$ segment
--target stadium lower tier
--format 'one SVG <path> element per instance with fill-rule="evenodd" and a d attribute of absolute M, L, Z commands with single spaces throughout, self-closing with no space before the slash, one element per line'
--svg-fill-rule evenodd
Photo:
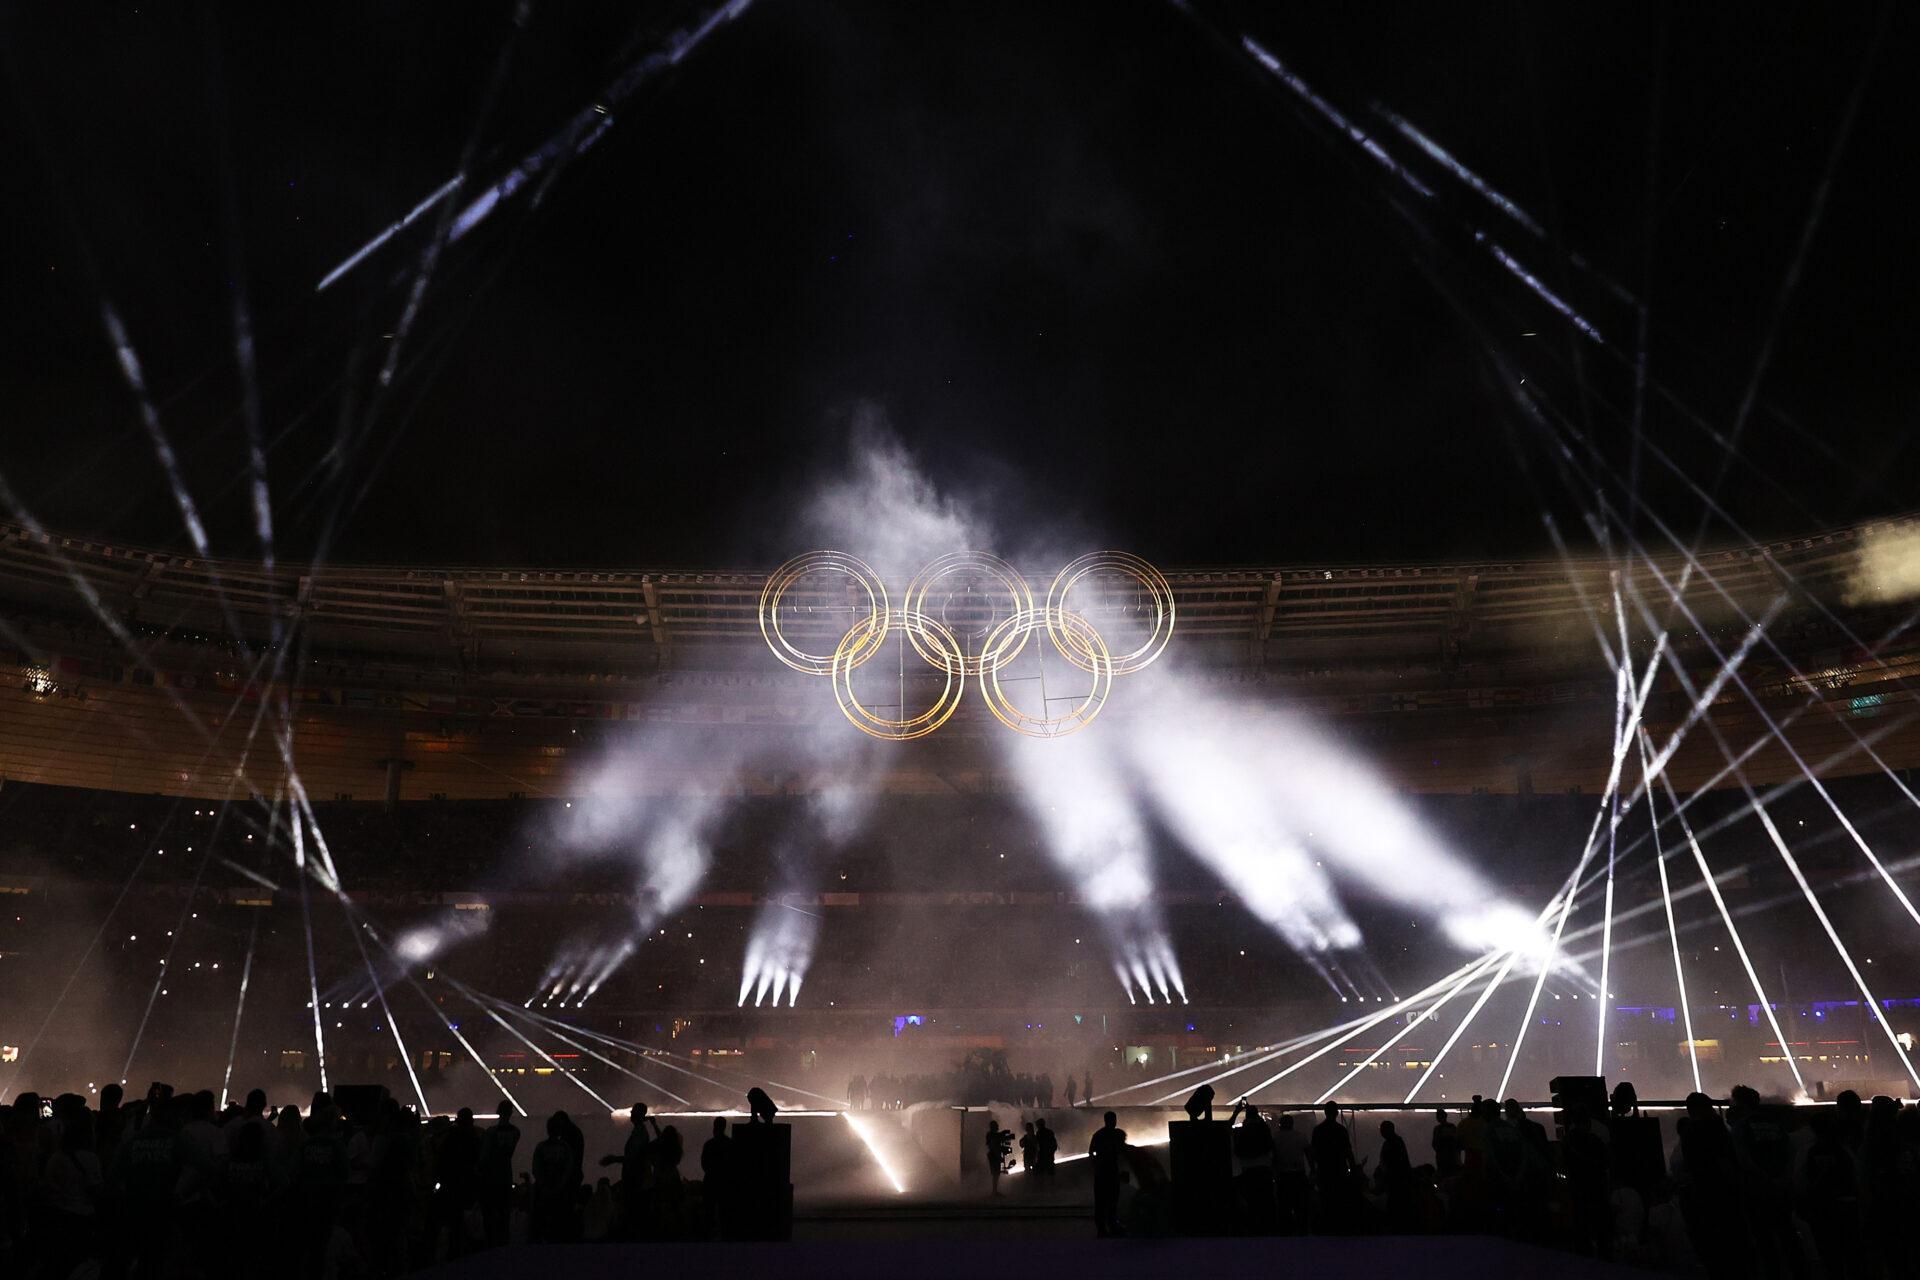
<path fill-rule="evenodd" d="M 1704 795 L 1687 814 L 1694 841 L 1670 831 L 1620 826 L 1610 926 L 1597 879 L 1576 898 L 1553 969 L 1517 962 L 1496 990 L 1457 979 L 1478 957 L 1449 938 L 1446 921 L 1372 895 L 1351 898 L 1360 945 L 1302 954 L 1174 847 L 1156 849 L 1160 886 L 1147 913 L 1171 960 L 1150 975 L 1127 972 L 1131 938 L 1059 879 L 1020 815 L 981 796 L 917 801 L 796 881 L 777 840 L 793 802 L 756 800 L 712 851 L 706 879 L 669 909 L 616 860 L 569 869 L 538 861 L 539 808 L 523 805 L 316 806 L 343 894 L 317 873 L 302 878 L 266 809 L 11 786 L 0 792 L 0 1069 L 20 1084 L 52 1090 L 155 1077 L 276 1079 L 293 1089 L 318 1087 L 323 1054 L 331 1079 L 377 1079 L 404 1096 L 439 1081 L 470 1095 L 489 1072 L 540 1087 L 722 1105 L 750 1080 L 785 1080 L 788 1103 L 845 1099 L 853 1077 L 894 1079 L 906 1101 L 967 1100 L 954 1072 L 971 1054 L 999 1055 L 1015 1075 L 1086 1078 L 1137 1103 L 1206 1077 L 1187 1073 L 1158 1088 L 1145 1082 L 1318 1032 L 1315 1038 L 1222 1083 L 1223 1093 L 1262 1085 L 1275 1098 L 1454 1099 L 1516 1081 L 1605 1069 L 1638 1080 L 1649 1097 L 1750 1083 L 1784 1097 L 1855 1085 L 1913 1093 L 1905 1052 L 1920 1027 L 1920 969 L 1912 954 L 1915 811 L 1890 781 L 1831 784 L 1854 821 L 1857 843 L 1806 790 L 1772 798 L 1768 820 L 1795 856 L 1796 875 L 1738 793 Z M 1422 799 L 1419 812 L 1504 895 L 1538 910 L 1594 825 L 1591 798 L 1450 797 Z"/>

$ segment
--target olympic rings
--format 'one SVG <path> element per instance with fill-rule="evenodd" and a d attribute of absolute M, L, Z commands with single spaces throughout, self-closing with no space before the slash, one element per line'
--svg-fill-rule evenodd
<path fill-rule="evenodd" d="M 1089 574 L 1103 570 L 1116 571 L 1136 580 L 1151 596 L 1155 623 L 1147 639 L 1129 653 L 1110 656 L 1114 675 L 1133 674 L 1154 662 L 1171 638 L 1175 621 L 1175 602 L 1171 586 L 1160 571 L 1143 559 L 1124 552 L 1106 551 L 1085 554 L 1064 567 L 1050 585 L 1046 600 L 1046 624 L 1052 640 L 1065 658 L 1084 671 L 1095 672 L 1095 657 L 1070 630 L 1055 623 L 1069 611 L 1067 598 L 1073 586 Z"/>
<path fill-rule="evenodd" d="M 905 741 L 925 736 L 940 727 L 957 710 L 965 690 L 964 653 L 953 633 L 936 619 L 905 609 L 889 609 L 880 626 L 867 619 L 856 622 L 842 640 L 833 657 L 830 673 L 836 698 L 844 715 L 865 734 L 886 740 Z M 940 660 L 931 663 L 944 671 L 947 680 L 931 707 L 917 716 L 907 717 L 905 705 L 900 706 L 901 718 L 881 717 L 862 705 L 852 690 L 851 670 L 873 652 L 878 643 L 871 638 L 877 634 L 881 641 L 893 630 L 905 631 L 917 652 L 926 654 L 922 639 L 937 644 Z"/>
<path fill-rule="evenodd" d="M 868 565 L 851 555 L 833 551 L 815 551 L 791 559 L 770 574 L 759 602 L 759 621 L 762 634 L 777 659 L 791 668 L 810 675 L 827 676 L 841 653 L 817 654 L 802 649 L 787 640 L 782 628 L 781 602 L 789 589 L 806 574 L 823 571 L 848 575 L 866 594 L 868 606 L 867 616 L 855 625 L 867 628 L 862 644 L 848 657 L 849 668 L 858 666 L 878 652 L 885 639 L 886 628 L 878 625 L 888 614 L 888 600 L 884 583 Z"/>
<path fill-rule="evenodd" d="M 1086 727 L 1101 710 L 1111 689 L 1115 669 L 1103 637 L 1085 618 L 1071 612 L 1049 609 L 1043 613 L 1028 609 L 999 623 L 990 634 L 981 658 L 992 658 L 980 675 L 980 689 L 989 710 L 1004 726 L 1031 737 L 1061 737 Z M 1087 667 L 1094 676 L 1089 691 L 1072 711 L 1053 717 L 1033 717 L 1015 707 L 1000 687 L 1001 651 L 1017 634 L 1023 647 L 1027 633 L 1044 626 L 1050 636 L 1065 635 L 1089 658 Z"/>
<path fill-rule="evenodd" d="M 906 741 L 930 734 L 952 717 L 962 700 L 968 679 L 977 679 L 989 712 L 1003 725 L 1028 736 L 1055 738 L 1085 729 L 1104 707 L 1115 677 L 1139 671 L 1157 660 L 1170 640 L 1176 620 L 1172 587 L 1158 569 L 1139 557 L 1116 551 L 1095 552 L 1075 559 L 1055 576 L 1043 606 L 1037 607 L 1026 579 L 1003 560 L 983 552 L 957 552 L 939 557 L 920 570 L 908 584 L 902 607 L 890 607 L 885 584 L 870 566 L 849 554 L 816 550 L 790 560 L 769 576 L 759 602 L 759 622 L 763 637 L 778 660 L 798 672 L 830 677 L 839 709 L 860 731 L 885 740 Z M 900 632 L 917 656 L 944 675 L 944 685 L 929 707 L 917 715 L 882 716 L 860 701 L 853 690 L 851 672 L 880 652 L 889 634 Z M 1001 686 L 1002 669 L 1025 649 L 1034 632 L 1044 630 L 1054 651 L 1092 678 L 1090 687 L 1071 710 L 1059 715 L 1032 715 L 1016 707 Z M 1114 654 L 1086 614 L 1068 607 L 1069 593 L 1083 578 L 1098 572 L 1116 572 L 1135 581 L 1149 596 L 1153 625 L 1145 640 L 1126 653 Z M 835 572 L 853 579 L 850 598 L 866 595 L 866 611 L 846 631 L 830 655 L 807 650 L 788 638 L 783 627 L 811 610 L 782 604 L 800 578 L 815 572 Z M 1002 618 L 989 612 L 978 653 L 969 655 L 954 627 L 937 615 L 930 602 L 936 584 L 950 575 L 969 572 L 993 580 L 1010 598 L 1013 610 Z"/>
<path fill-rule="evenodd" d="M 995 579 L 1012 596 L 1014 613 L 1033 612 L 1034 606 L 1032 591 L 1022 576 L 1003 560 L 985 552 L 955 552 L 939 557 L 923 568 L 908 585 L 903 605 L 907 611 L 932 615 L 926 600 L 935 583 L 950 575 L 971 570 Z M 906 635 L 916 653 L 933 665 L 940 665 L 939 660 L 922 646 L 917 629 L 908 628 Z M 980 654 L 964 658 L 966 676 L 982 676 L 985 645 Z M 999 655 L 998 660 L 1012 659 L 1025 647 L 1031 628 L 1019 631 L 1018 642 L 1009 654 Z"/>

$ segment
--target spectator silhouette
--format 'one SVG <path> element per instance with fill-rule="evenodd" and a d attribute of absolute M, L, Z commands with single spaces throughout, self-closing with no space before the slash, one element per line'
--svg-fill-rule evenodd
<path fill-rule="evenodd" d="M 1102 1237 L 1116 1234 L 1118 1229 L 1118 1201 L 1122 1154 L 1127 1144 L 1127 1132 L 1117 1127 L 1117 1113 L 1108 1110 L 1103 1117 L 1103 1126 L 1092 1136 L 1088 1151 L 1094 1174 L 1094 1206 L 1097 1234 Z"/>
<path fill-rule="evenodd" d="M 728 1136 L 726 1118 L 715 1117 L 712 1136 L 703 1144 L 700 1159 L 702 1174 L 702 1192 L 710 1226 L 719 1234 L 730 1234 L 734 1188 L 734 1163 L 733 1140 Z"/>
<path fill-rule="evenodd" d="M 485 1132 L 477 1167 L 478 1196 L 480 1204 L 485 1240 L 489 1247 L 499 1247 L 509 1243 L 513 1185 L 513 1161 L 521 1136 L 520 1130 L 513 1122 L 519 1111 L 514 1103 L 503 1096 L 496 1104 L 496 1122 Z"/>
<path fill-rule="evenodd" d="M 1036 1137 L 1038 1160 L 1038 1172 L 1044 1178 L 1050 1180 L 1055 1172 L 1058 1147 L 1057 1135 L 1048 1125 L 1044 1117 L 1036 1120 Z"/>
<path fill-rule="evenodd" d="M 1236 1107 L 1241 1122 L 1232 1134 L 1232 1150 L 1239 1168 L 1237 1180 L 1239 1195 L 1248 1230 L 1254 1234 L 1273 1234 L 1278 1228 L 1278 1211 L 1275 1188 L 1275 1145 L 1272 1132 L 1255 1104 L 1243 1099 Z"/>
<path fill-rule="evenodd" d="M 547 1137 L 533 1149 L 531 1162 L 533 1186 L 529 1236 L 536 1241 L 561 1242 L 575 1240 L 579 1237 L 577 1199 L 583 1180 L 581 1163 L 569 1132 L 574 1126 L 566 1112 L 557 1110 L 548 1120 L 546 1126 Z M 637 1180 L 637 1174 L 628 1169 L 626 1176 Z"/>
<path fill-rule="evenodd" d="M 1076 1105 L 1076 1093 L 1077 1085 L 1073 1075 L 1069 1073 L 1064 1086 L 1064 1095 L 1066 1106 L 1070 1109 Z"/>
<path fill-rule="evenodd" d="M 1698 1258 L 1710 1276 L 1749 1276 L 1753 1262 L 1751 1243 L 1740 1201 L 1736 1153 L 1728 1131 L 1707 1095 L 1696 1092 L 1687 1097 L 1685 1115 L 1678 1123 L 1679 1144 L 1674 1173 L 1680 1192 L 1680 1205 Z"/>
<path fill-rule="evenodd" d="M 1457 1128 L 1448 1118 L 1447 1111 L 1437 1108 L 1434 1114 L 1435 1122 L 1431 1140 L 1436 1174 L 1443 1182 L 1461 1172 L 1463 1149 Z"/>
<path fill-rule="evenodd" d="M 1762 1108 L 1758 1092 L 1741 1084 L 1731 1091 L 1727 1120 L 1740 1184 L 1740 1197 L 1753 1225 L 1756 1251 L 1763 1257 L 1778 1259 L 1782 1273 L 1796 1277 L 1805 1275 L 1805 1259 L 1793 1205 L 1794 1146 L 1792 1138 L 1782 1121 Z"/>
<path fill-rule="evenodd" d="M 479 1166 L 483 1141 L 470 1108 L 461 1107 L 457 1113 L 452 1126 L 440 1139 L 433 1158 L 435 1237 L 445 1236 L 447 1258 L 457 1257 L 466 1252 L 465 1222 L 467 1211 L 477 1204 Z"/>
<path fill-rule="evenodd" d="M 1275 1187 L 1280 1229 L 1287 1234 L 1298 1234 L 1306 1229 L 1310 1190 L 1309 1137 L 1297 1127 L 1293 1115 L 1282 1112 L 1272 1133 L 1274 1144 Z"/>
<path fill-rule="evenodd" d="M 1001 1128 L 992 1114 L 988 1112 L 985 1139 L 985 1152 L 987 1168 L 990 1179 L 990 1195 L 999 1196 L 999 1182 L 1009 1163 L 1013 1135 L 1010 1131 Z"/>
<path fill-rule="evenodd" d="M 1834 1113 L 1817 1112 L 1812 1119 L 1813 1140 L 1803 1159 L 1801 1207 L 1825 1275 L 1836 1280 L 1863 1274 L 1858 1247 L 1861 1213 L 1860 1190 L 1853 1157 L 1844 1140 L 1844 1129 L 1837 1107 Z"/>
<path fill-rule="evenodd" d="M 1405 1140 L 1398 1135 L 1395 1124 L 1389 1120 L 1380 1123 L 1381 1149 L 1375 1172 L 1375 1189 L 1384 1198 L 1387 1229 L 1398 1232 L 1411 1229 L 1413 1222 L 1413 1180 L 1412 1167 Z"/>
<path fill-rule="evenodd" d="M 1339 1234 L 1354 1229 L 1358 1215 L 1358 1190 L 1355 1186 L 1355 1169 L 1350 1136 L 1340 1122 L 1337 1104 L 1327 1103 L 1324 1108 L 1324 1120 L 1313 1129 L 1310 1142 L 1316 1185 L 1326 1230 Z"/>

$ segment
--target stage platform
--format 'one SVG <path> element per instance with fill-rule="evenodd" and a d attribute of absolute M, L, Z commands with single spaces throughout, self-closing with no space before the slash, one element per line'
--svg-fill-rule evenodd
<path fill-rule="evenodd" d="M 1384 1276 L 1417 1275 L 1423 1280 L 1484 1280 L 1490 1274 L 1516 1278 L 1552 1275 L 1557 1280 L 1621 1280 L 1645 1272 L 1494 1238 L 1458 1236 L 1238 1238 L 1179 1240 L 1107 1240 L 1092 1238 L 1088 1221 L 1076 1221 L 1079 1238 L 1059 1238 L 1056 1233 L 1066 1224 L 1056 1219 L 980 1214 L 951 1220 L 960 1231 L 873 1238 L 874 1222 L 835 1221 L 835 1237 L 774 1244 L 687 1244 L 520 1246 L 479 1254 L 422 1274 L 438 1280 L 506 1280 L 510 1277 L 564 1277 L 568 1280 L 624 1280 L 638 1274 L 795 1280 L 848 1280 L 855 1277 L 909 1277 L 913 1280 L 977 1280 L 989 1276 L 1097 1276 L 1105 1280 L 1165 1280 L 1169 1277 L 1270 1277 L 1277 1274 L 1311 1274 L 1318 1280 L 1377 1280 Z"/>

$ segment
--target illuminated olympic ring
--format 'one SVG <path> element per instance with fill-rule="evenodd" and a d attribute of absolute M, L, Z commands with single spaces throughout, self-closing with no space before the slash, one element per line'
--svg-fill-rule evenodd
<path fill-rule="evenodd" d="M 1049 608 L 1043 611 L 1026 609 L 1002 621 L 989 634 L 982 651 L 983 667 L 979 687 L 990 712 L 1005 726 L 1025 735 L 1036 737 L 1061 737 L 1087 727 L 1105 704 L 1116 670 L 1103 637 L 1084 617 L 1067 611 Z M 1000 687 L 1000 673 L 1007 645 L 1014 644 L 1014 652 L 1024 645 L 1026 636 L 1042 626 L 1051 637 L 1066 635 L 1071 645 L 1088 659 L 1082 668 L 1091 672 L 1093 679 L 1087 695 L 1070 711 L 1054 717 L 1034 717 L 1016 708 Z M 1062 647 L 1061 652 L 1072 660 L 1072 653 Z"/>
<path fill-rule="evenodd" d="M 841 641 L 833 657 L 830 673 L 836 698 L 843 713 L 860 730 L 876 738 L 906 742 L 930 734 L 948 720 L 962 701 L 966 684 L 965 655 L 956 637 L 944 624 L 924 614 L 904 609 L 889 609 L 880 625 L 867 618 L 856 622 Z M 932 664 L 945 672 L 945 684 L 931 706 L 919 715 L 907 718 L 905 705 L 900 707 L 901 718 L 879 717 L 859 701 L 852 688 L 851 670 L 873 652 L 875 634 L 883 642 L 887 633 L 897 630 L 905 631 L 917 653 L 926 654 L 929 645 L 938 649 Z"/>
<path fill-rule="evenodd" d="M 803 673 L 830 677 L 841 711 L 862 733 L 901 742 L 925 736 L 944 724 L 960 706 L 968 678 L 977 678 L 989 712 L 1004 725 L 1028 736 L 1061 737 L 1085 728 L 1105 705 L 1114 677 L 1140 671 L 1158 658 L 1170 640 L 1175 622 L 1175 599 L 1166 577 L 1147 561 L 1124 552 L 1104 551 L 1081 556 L 1062 569 L 1050 585 L 1045 605 L 1037 608 L 1026 580 L 1005 561 L 985 553 L 965 552 L 941 556 L 923 568 L 909 583 L 902 608 L 890 607 L 884 583 L 867 564 L 845 553 L 818 550 L 790 560 L 769 576 L 760 600 L 759 623 L 766 642 L 780 662 Z M 851 672 L 874 656 L 893 632 L 900 632 L 919 657 L 946 676 L 941 692 L 925 712 L 909 717 L 903 705 L 898 718 L 881 716 L 860 702 L 853 690 Z M 1053 648 L 1071 664 L 1093 676 L 1089 691 L 1071 710 L 1057 716 L 1032 716 L 1016 707 L 1001 686 L 1000 672 L 1040 629 L 1045 631 Z M 1068 606 L 1069 593 L 1085 576 L 1112 571 L 1134 580 L 1150 597 L 1154 624 L 1146 639 L 1130 651 L 1116 655 L 1086 616 Z M 927 606 L 938 581 L 966 570 L 994 579 L 1012 600 L 1012 612 L 991 624 L 977 654 L 969 656 L 956 633 Z M 819 572 L 839 573 L 852 579 L 851 600 L 864 593 L 867 605 L 830 654 L 812 652 L 789 640 L 783 628 L 797 617 L 835 606 L 831 594 L 815 590 L 808 606 L 787 606 L 785 596 L 803 576 Z"/>
<path fill-rule="evenodd" d="M 955 552 L 939 557 L 920 570 L 908 585 L 903 605 L 906 610 L 931 615 L 935 612 L 928 607 L 928 595 L 942 578 L 970 570 L 996 580 L 1012 598 L 1014 614 L 1031 613 L 1034 608 L 1033 594 L 1024 577 L 1003 560 L 984 552 Z M 908 628 L 906 635 L 915 652 L 932 665 L 940 666 L 940 659 L 923 644 L 916 629 Z M 983 675 L 984 644 L 981 653 L 963 658 L 965 675 L 975 677 Z M 1032 628 L 1019 630 L 1017 641 L 1011 651 L 996 656 L 997 661 L 1011 660 L 1024 649 Z"/>
<path fill-rule="evenodd" d="M 759 603 L 759 621 L 762 634 L 777 659 L 791 668 L 811 675 L 828 676 L 841 656 L 839 649 L 827 654 L 808 652 L 789 641 L 783 631 L 782 601 L 790 588 L 802 577 L 815 572 L 832 572 L 847 576 L 867 595 L 867 616 L 855 625 L 868 628 L 859 646 L 847 658 L 848 668 L 857 667 L 878 652 L 886 637 L 886 628 L 877 624 L 888 615 L 888 600 L 884 583 L 870 567 L 855 557 L 836 551 L 815 551 L 798 556 L 779 567 L 768 578 Z"/>
<path fill-rule="evenodd" d="M 1068 597 L 1074 585 L 1087 575 L 1104 570 L 1124 574 L 1143 586 L 1153 601 L 1154 625 L 1147 639 L 1130 652 L 1109 656 L 1113 675 L 1133 674 L 1155 661 L 1172 636 L 1175 620 L 1175 601 L 1171 586 L 1158 569 L 1143 559 L 1124 552 L 1104 551 L 1085 554 L 1064 567 L 1050 584 L 1046 600 L 1046 624 L 1050 636 L 1063 656 L 1080 669 L 1097 674 L 1095 653 L 1070 629 L 1059 624 L 1058 619 L 1069 616 Z"/>

